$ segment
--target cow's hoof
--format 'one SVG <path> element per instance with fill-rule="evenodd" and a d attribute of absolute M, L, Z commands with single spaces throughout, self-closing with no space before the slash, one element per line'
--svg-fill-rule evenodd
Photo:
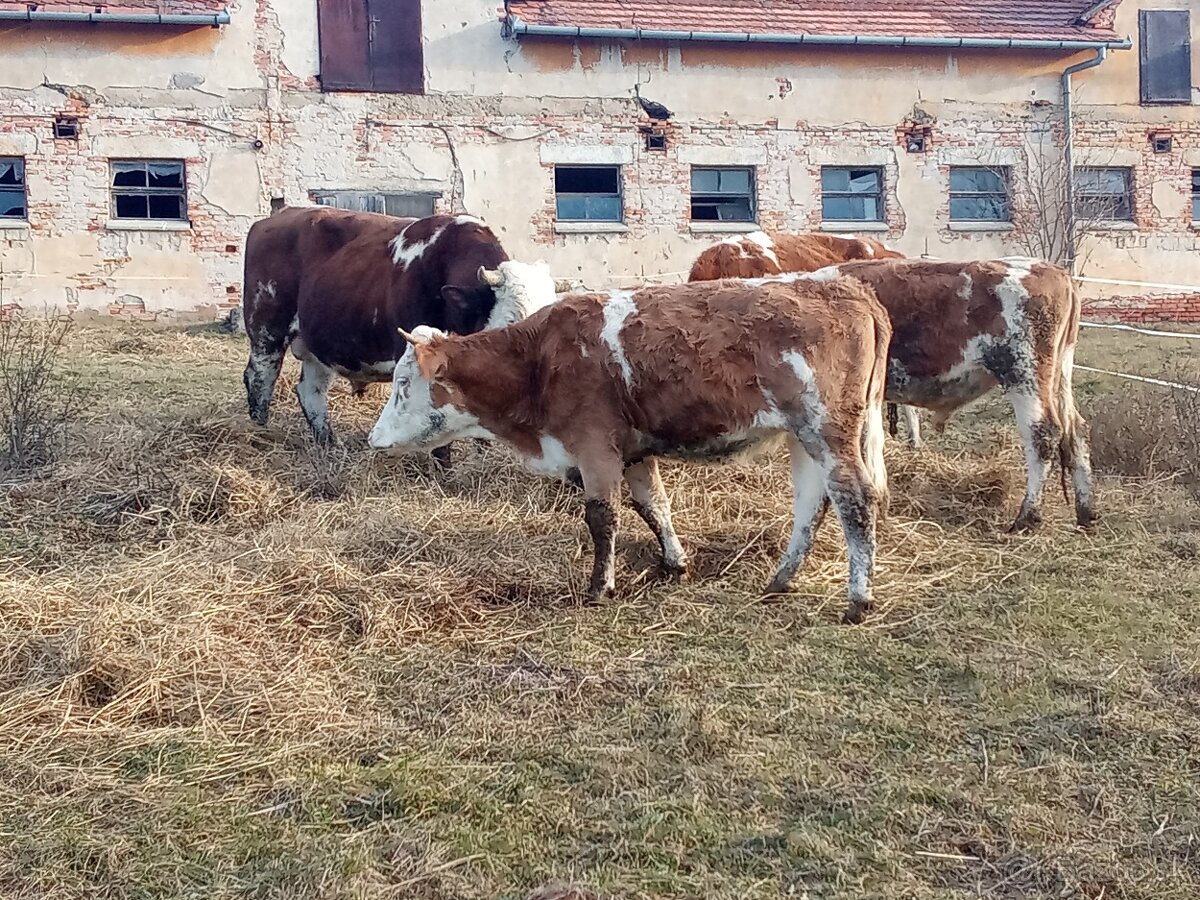
<path fill-rule="evenodd" d="M 582 490 L 584 486 L 580 471 L 576 468 L 569 468 L 564 475 L 563 479 L 565 483 L 575 488 Z"/>
<path fill-rule="evenodd" d="M 659 572 L 661 577 L 666 580 L 678 582 L 686 582 L 690 580 L 690 573 L 687 564 L 669 564 L 664 561 L 659 564 Z"/>
<path fill-rule="evenodd" d="M 597 588 L 590 588 L 583 600 L 583 606 L 589 606 L 598 605 L 615 597 L 615 587 L 611 586 Z"/>
<path fill-rule="evenodd" d="M 842 624 L 853 625 L 863 624 L 873 606 L 873 602 L 869 601 L 851 601 L 845 613 L 842 618 Z"/>
<path fill-rule="evenodd" d="M 791 592 L 791 580 L 783 580 L 777 577 L 766 587 L 765 594 L 767 596 L 787 594 Z"/>
<path fill-rule="evenodd" d="M 1077 527 L 1085 531 L 1089 530 L 1099 521 L 1100 516 L 1095 510 L 1089 509 L 1086 509 L 1077 511 Z"/>
<path fill-rule="evenodd" d="M 1029 533 L 1035 531 L 1040 527 L 1042 520 L 1040 513 L 1034 512 L 1021 513 L 1007 531 L 1011 534 Z"/>

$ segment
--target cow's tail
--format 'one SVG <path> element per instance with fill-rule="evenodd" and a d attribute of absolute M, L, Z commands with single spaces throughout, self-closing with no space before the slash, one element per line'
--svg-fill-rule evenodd
<path fill-rule="evenodd" d="M 1071 278 L 1068 289 L 1069 299 L 1067 320 L 1062 324 L 1056 349 L 1057 369 L 1057 389 L 1055 399 L 1061 432 L 1059 451 L 1062 488 L 1065 500 L 1069 503 L 1071 499 L 1068 484 L 1068 472 L 1074 477 L 1077 509 L 1090 507 L 1089 461 L 1087 457 L 1086 425 L 1076 406 L 1073 387 L 1073 373 L 1075 352 L 1080 330 L 1081 302 L 1078 288 Z"/>
<path fill-rule="evenodd" d="M 888 353 L 892 337 L 892 329 L 889 317 L 872 292 L 871 302 L 869 306 L 873 322 L 874 358 L 866 393 L 866 416 L 863 435 L 863 456 L 869 479 L 879 503 L 880 516 L 885 515 L 890 502 L 884 450 L 886 435 L 884 419 Z"/>

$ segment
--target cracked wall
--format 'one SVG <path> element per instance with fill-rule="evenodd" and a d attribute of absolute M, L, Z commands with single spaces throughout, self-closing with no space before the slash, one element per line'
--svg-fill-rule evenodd
<path fill-rule="evenodd" d="M 1004 165 L 1019 182 L 1030 172 L 1030 146 L 1059 154 L 1061 144 L 1043 139 L 1059 116 L 1058 74 L 1071 60 L 1053 54 L 800 50 L 789 48 L 506 40 L 499 31 L 494 0 L 428 0 L 423 9 L 428 95 L 321 94 L 319 83 L 315 0 L 238 0 L 230 27 L 187 30 L 0 26 L 0 154 L 27 158 L 30 222 L 0 229 L 0 305 L 66 305 L 137 317 L 229 309 L 240 301 L 243 237 L 276 198 L 303 205 L 314 191 L 438 192 L 440 210 L 467 210 L 487 218 L 515 257 L 545 258 L 561 273 L 593 286 L 634 283 L 646 276 L 677 280 L 702 248 L 730 234 L 688 222 L 692 165 L 748 165 L 756 169 L 760 226 L 794 231 L 821 227 L 819 175 L 822 165 L 877 165 L 886 172 L 887 213 L 878 235 L 906 252 L 952 258 L 998 256 L 1024 250 L 1021 229 L 964 229 L 949 222 L 948 177 L 952 165 Z M 1135 50 L 1078 79 L 1080 152 L 1118 155 L 1134 168 L 1137 215 L 1129 227 L 1090 234 L 1088 264 L 1105 278 L 1195 281 L 1199 243 L 1190 221 L 1190 169 L 1200 166 L 1200 129 L 1195 107 L 1138 108 Z M 185 160 L 190 224 L 185 230 L 116 229 L 110 218 L 108 159 L 129 156 Z M 622 164 L 626 222 L 600 233 L 569 233 L 554 220 L 553 166 L 566 161 Z M 647 150 L 637 127 L 646 121 L 632 100 L 633 84 L 674 111 L 665 152 Z M 901 128 L 919 112 L 932 126 L 928 153 L 905 153 Z M 54 140 L 51 122 L 59 112 L 80 117 L 79 141 Z M 1148 152 L 1149 127 L 1170 127 L 1176 148 L 1163 158 Z M 1116 315 L 1143 308 L 1112 290 L 1096 295 Z M 1117 30 L 1136 33 L 1137 2 L 1122 6 Z M 1017 205 L 1034 203 L 1019 191 Z"/>

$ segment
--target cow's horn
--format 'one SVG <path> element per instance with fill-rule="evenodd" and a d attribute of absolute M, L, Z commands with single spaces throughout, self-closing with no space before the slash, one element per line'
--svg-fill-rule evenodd
<path fill-rule="evenodd" d="M 555 279 L 555 289 L 556 293 L 568 293 L 572 291 L 573 287 L 572 282 L 566 279 Z"/>
<path fill-rule="evenodd" d="M 398 328 L 397 331 L 407 342 L 415 346 L 428 343 L 428 339 L 423 339 L 413 334 L 408 332 L 401 328 Z"/>
<path fill-rule="evenodd" d="M 481 266 L 478 271 L 478 277 L 481 283 L 494 287 L 500 287 L 504 282 L 504 278 L 502 273 L 497 270 L 490 270 L 485 267 Z"/>

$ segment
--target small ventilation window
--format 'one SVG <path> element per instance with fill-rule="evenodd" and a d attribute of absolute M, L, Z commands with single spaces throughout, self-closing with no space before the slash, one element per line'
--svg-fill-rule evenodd
<path fill-rule="evenodd" d="M 79 121 L 77 117 L 63 116 L 56 116 L 54 123 L 54 136 L 56 139 L 71 140 L 77 140 L 79 136 Z"/>
<path fill-rule="evenodd" d="M 1155 154 L 1168 154 L 1172 152 L 1173 148 L 1173 141 L 1171 136 L 1167 135 L 1154 135 L 1151 139 L 1153 150 Z"/>

